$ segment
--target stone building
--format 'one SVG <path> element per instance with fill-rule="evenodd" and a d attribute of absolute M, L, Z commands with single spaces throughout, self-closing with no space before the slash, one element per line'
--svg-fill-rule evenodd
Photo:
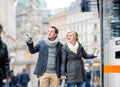
<path fill-rule="evenodd" d="M 36 76 L 33 73 L 35 66 L 35 65 L 37 58 L 37 54 L 35 55 L 31 55 L 28 50 L 26 45 L 25 36 L 26 33 L 31 34 L 32 38 L 33 36 L 33 40 L 35 43 L 39 40 L 43 38 L 46 33 L 47 30 L 49 26 L 48 26 L 49 24 L 47 20 L 43 22 L 43 18 L 44 19 L 50 16 L 50 11 L 46 9 L 45 10 L 46 5 L 44 0 L 0 0 L 0 23 L 3 24 L 4 28 L 3 35 L 4 41 L 7 43 L 10 57 L 12 59 L 10 65 L 11 65 L 11 69 L 13 69 L 16 76 L 17 73 L 21 73 L 23 68 L 27 68 L 26 69 L 30 76 L 30 78 L 32 78 L 30 82 L 29 87 L 36 87 L 37 85 L 38 80 Z M 46 14 L 47 12 L 47 15 L 43 17 L 42 15 Z M 40 13 L 40 11 L 42 8 L 42 13 Z"/>
<path fill-rule="evenodd" d="M 33 39 L 34 43 L 35 44 L 36 44 L 38 40 L 43 39 L 43 38 L 46 33 L 49 26 L 48 20 L 44 21 L 45 18 L 49 17 L 50 11 L 45 8 L 46 6 L 45 1 L 43 0 L 19 0 L 16 7 L 16 29 L 17 35 L 15 36 L 19 39 L 16 40 L 17 47 L 15 52 L 16 56 L 16 61 L 14 65 L 14 70 L 17 72 L 15 73 L 20 72 L 21 72 L 22 68 L 26 68 L 32 79 L 31 80 L 31 84 L 29 84 L 33 87 L 35 86 L 36 87 L 37 85 L 38 80 L 36 76 L 33 74 L 35 67 L 37 59 L 37 56 L 39 55 L 35 54 L 33 55 L 29 53 L 29 51 L 26 45 L 25 39 L 25 35 L 26 33 L 31 35 Z M 46 16 L 42 16 L 45 14 L 47 13 L 47 15 Z M 45 9 L 43 10 L 42 11 L 41 13 L 41 8 L 42 9 Z M 19 66 L 19 70 L 18 68 Z"/>
<path fill-rule="evenodd" d="M 7 44 L 8 46 L 9 44 L 9 50 L 10 52 L 14 51 L 15 45 L 15 43 L 10 44 L 12 43 L 10 42 L 14 42 L 16 39 L 16 35 L 15 24 L 15 20 L 14 5 L 14 0 L 6 1 L 8 0 L 0 0 L 0 22 L 3 26 L 4 30 L 2 34 L 2 36 L 4 40 Z"/>

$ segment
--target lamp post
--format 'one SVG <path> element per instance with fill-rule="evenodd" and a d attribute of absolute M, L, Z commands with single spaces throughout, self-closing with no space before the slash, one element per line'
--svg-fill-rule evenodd
<path fill-rule="evenodd" d="M 102 87 L 104 87 L 104 75 L 103 71 L 104 63 L 104 39 L 103 35 L 104 37 L 103 32 L 103 0 L 100 0 L 100 5 L 98 3 L 99 8 L 98 6 L 100 13 L 99 11 L 100 19 L 100 27 L 101 31 L 100 32 L 101 36 L 100 34 L 101 44 L 101 58 L 100 71 L 101 71 L 100 73 L 101 75 L 100 76 L 101 84 L 100 82 L 101 86 Z M 99 1 L 99 0 L 97 0 L 97 4 Z"/>

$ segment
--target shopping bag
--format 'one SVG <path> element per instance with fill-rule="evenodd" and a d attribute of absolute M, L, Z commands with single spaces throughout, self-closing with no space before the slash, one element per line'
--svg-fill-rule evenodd
<path fill-rule="evenodd" d="M 62 79 L 61 87 L 65 87 L 65 79 Z"/>

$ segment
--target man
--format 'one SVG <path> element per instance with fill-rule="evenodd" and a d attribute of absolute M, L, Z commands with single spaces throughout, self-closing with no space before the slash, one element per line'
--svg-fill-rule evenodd
<path fill-rule="evenodd" d="M 39 76 L 40 80 L 40 87 L 49 87 L 47 86 L 54 87 L 59 87 L 59 81 L 60 73 L 61 57 L 61 51 L 62 45 L 59 41 L 58 36 L 58 30 L 55 26 L 51 26 L 48 30 L 48 32 L 47 36 L 45 36 L 44 40 L 39 41 L 34 47 L 33 44 L 32 39 L 28 36 L 27 40 L 27 44 L 29 49 L 32 54 L 37 53 L 35 52 L 39 52 L 38 57 L 38 59 L 34 73 L 35 74 L 38 76 Z"/>
<path fill-rule="evenodd" d="M 8 52 L 6 44 L 2 41 L 1 37 L 1 33 L 3 29 L 2 25 L 0 23 L 0 87 L 3 87 L 2 80 L 6 78 L 6 82 L 7 81 L 11 78 L 9 76 L 10 74 L 9 65 Z"/>
<path fill-rule="evenodd" d="M 27 87 L 28 85 L 28 83 L 30 80 L 29 74 L 27 73 L 25 69 L 23 69 L 23 71 L 20 76 L 20 82 L 22 87 Z"/>

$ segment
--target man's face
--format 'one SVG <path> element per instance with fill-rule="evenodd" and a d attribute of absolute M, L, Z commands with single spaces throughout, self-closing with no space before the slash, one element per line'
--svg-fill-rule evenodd
<path fill-rule="evenodd" d="M 48 31 L 48 36 L 49 40 L 54 40 L 56 38 L 57 34 L 55 33 L 55 29 L 53 28 L 49 28 Z"/>

